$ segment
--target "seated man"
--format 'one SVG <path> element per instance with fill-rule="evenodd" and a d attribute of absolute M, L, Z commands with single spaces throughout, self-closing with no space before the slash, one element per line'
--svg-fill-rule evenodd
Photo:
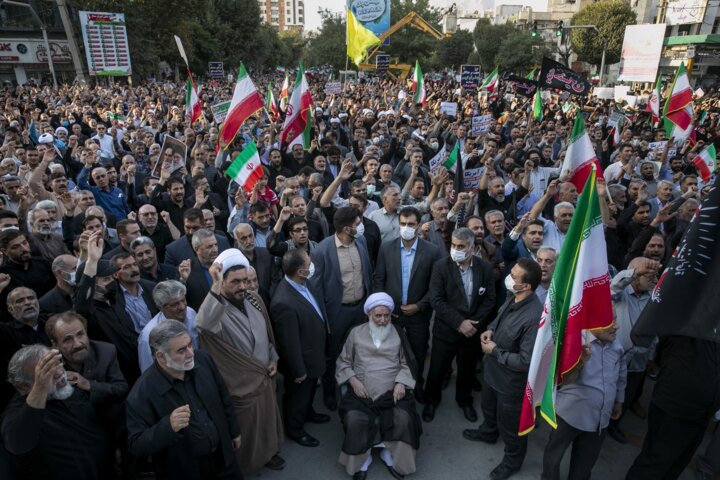
<path fill-rule="evenodd" d="M 67 377 L 60 352 L 38 344 L 23 347 L 14 354 L 8 366 L 8 379 L 18 392 L 5 411 L 2 424 L 2 435 L 4 446 L 16 460 L 21 478 L 50 478 L 71 480 L 85 478 L 113 478 L 111 458 L 106 435 L 96 419 L 94 408 L 87 396 L 72 386 Z"/>
<path fill-rule="evenodd" d="M 368 297 L 364 305 L 364 311 L 370 321 L 352 329 L 337 360 L 336 379 L 341 386 L 342 396 L 339 409 L 343 424 L 345 436 L 339 460 L 354 479 L 366 479 L 368 466 L 372 463 L 371 449 L 375 446 L 384 446 L 380 456 L 394 478 L 401 478 L 416 471 L 415 457 L 422 428 L 419 416 L 416 411 L 412 390 L 416 385 L 412 375 L 414 360 L 406 338 L 390 321 L 394 305 L 392 298 L 384 292 L 378 292 Z"/>

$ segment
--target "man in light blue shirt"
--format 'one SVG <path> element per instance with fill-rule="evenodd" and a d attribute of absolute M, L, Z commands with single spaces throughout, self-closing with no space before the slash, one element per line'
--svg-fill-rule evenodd
<path fill-rule="evenodd" d="M 194 349 L 198 349 L 198 334 L 195 323 L 196 312 L 187 305 L 185 296 L 187 287 L 177 280 L 167 280 L 157 284 L 153 290 L 153 300 L 161 311 L 147 323 L 138 337 L 138 353 L 140 369 L 142 373 L 153 364 L 154 360 L 149 343 L 150 332 L 159 324 L 167 319 L 180 321 L 186 326 Z"/>

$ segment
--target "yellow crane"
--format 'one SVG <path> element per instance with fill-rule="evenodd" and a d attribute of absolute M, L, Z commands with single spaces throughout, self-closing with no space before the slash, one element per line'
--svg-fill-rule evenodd
<path fill-rule="evenodd" d="M 363 70 L 376 70 L 376 65 L 368 62 L 379 50 L 386 39 L 403 27 L 407 25 L 426 33 L 439 40 L 450 37 L 451 33 L 444 34 L 440 32 L 419 15 L 415 12 L 410 12 L 404 17 L 389 28 L 388 30 L 378 37 L 381 43 L 368 50 L 366 61 L 358 66 Z M 388 70 L 399 70 L 400 72 L 399 79 L 405 79 L 411 70 L 412 66 L 408 64 L 390 64 Z"/>

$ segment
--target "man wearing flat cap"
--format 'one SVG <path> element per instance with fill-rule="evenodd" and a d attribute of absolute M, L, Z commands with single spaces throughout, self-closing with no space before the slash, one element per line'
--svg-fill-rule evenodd
<path fill-rule="evenodd" d="M 364 304 L 364 311 L 370 321 L 352 329 L 336 364 L 336 380 L 341 386 L 342 395 L 339 408 L 345 434 L 339 461 L 354 479 L 365 479 L 372 460 L 371 448 L 382 447 L 380 458 L 394 478 L 402 478 L 406 475 L 415 472 L 415 457 L 422 431 L 420 418 L 415 409 L 413 394 L 415 383 L 413 376 L 415 360 L 404 333 L 390 322 L 394 306 L 393 300 L 387 293 L 379 292 L 369 296 Z"/>
<path fill-rule="evenodd" d="M 281 419 L 276 400 L 276 378 L 278 357 L 273 334 L 266 307 L 259 296 L 248 289 L 248 260 L 239 249 L 228 249 L 221 253 L 209 269 L 212 285 L 209 293 L 200 307 L 196 319 L 201 348 L 212 356 L 225 382 L 233 400 L 235 415 L 242 437 L 242 445 L 237 452 L 239 466 L 244 473 L 251 473 L 263 467 L 278 470 L 285 466 L 285 462 L 278 454 L 283 435 Z"/>

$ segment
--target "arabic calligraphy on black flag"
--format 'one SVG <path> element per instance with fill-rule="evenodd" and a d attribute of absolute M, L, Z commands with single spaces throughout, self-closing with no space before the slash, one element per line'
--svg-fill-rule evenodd
<path fill-rule="evenodd" d="M 572 94 L 586 96 L 590 93 L 590 84 L 584 77 L 561 64 L 544 56 L 538 81 L 540 88 L 562 89 Z"/>
<path fill-rule="evenodd" d="M 510 75 L 507 79 L 511 84 L 515 93 L 523 96 L 527 98 L 532 98 L 537 90 L 537 82 L 517 75 Z"/>
<path fill-rule="evenodd" d="M 720 176 L 717 176 L 710 194 L 693 218 L 666 268 L 661 275 L 648 303 L 631 332 L 633 340 L 637 345 L 648 345 L 653 336 L 676 335 L 720 342 L 720 301 L 718 301 L 718 286 L 720 282 L 720 213 Z"/>

